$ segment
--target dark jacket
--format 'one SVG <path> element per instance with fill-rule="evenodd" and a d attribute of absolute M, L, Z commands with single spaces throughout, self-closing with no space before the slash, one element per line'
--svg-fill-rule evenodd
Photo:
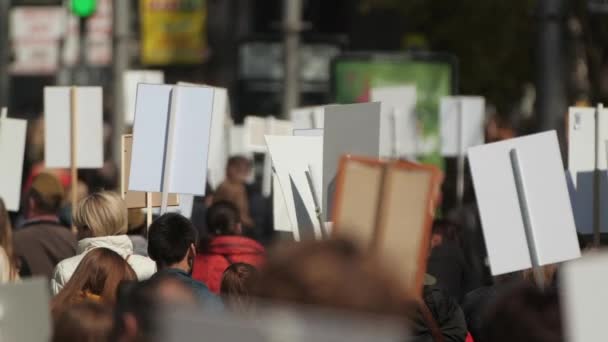
<path fill-rule="evenodd" d="M 207 284 L 212 292 L 219 293 L 223 273 L 231 264 L 240 262 L 250 264 L 255 267 L 260 267 L 265 259 L 265 251 L 263 246 L 254 240 L 241 236 L 219 236 L 212 239 L 208 246 L 204 247 L 202 253 L 197 256 L 194 263 L 193 278 Z"/>
<path fill-rule="evenodd" d="M 446 291 L 452 297 L 461 303 L 465 295 L 471 288 L 471 284 L 469 266 L 466 261 L 464 254 L 461 248 L 456 242 L 448 241 L 444 241 L 443 243 L 433 248 L 430 254 L 427 265 L 427 273 L 433 276 L 437 279 L 437 285 Z"/>
<path fill-rule="evenodd" d="M 51 279 L 55 266 L 61 261 L 75 255 L 76 251 L 77 241 L 75 236 L 70 229 L 62 225 L 58 221 L 44 220 L 28 220 L 13 235 L 14 250 L 15 254 L 25 265 L 22 265 L 22 270 L 30 269 L 31 274 L 20 274 L 23 276 L 44 276 L 48 279 Z"/>
<path fill-rule="evenodd" d="M 464 342 L 467 335 L 467 328 L 464 313 L 455 300 L 448 295 L 445 291 L 436 286 L 431 286 L 425 285 L 423 291 L 423 297 L 425 305 L 427 306 L 442 334 L 445 342 Z M 412 341 L 419 342 L 433 341 L 430 333 L 421 316 L 414 320 L 411 329 L 412 337 Z"/>
<path fill-rule="evenodd" d="M 182 270 L 173 268 L 169 268 L 157 272 L 157 273 L 150 278 L 163 277 L 167 276 L 172 277 L 178 280 L 193 291 L 193 292 L 205 309 L 223 309 L 224 306 L 220 298 L 211 292 L 205 284 L 192 278 L 189 274 Z"/>

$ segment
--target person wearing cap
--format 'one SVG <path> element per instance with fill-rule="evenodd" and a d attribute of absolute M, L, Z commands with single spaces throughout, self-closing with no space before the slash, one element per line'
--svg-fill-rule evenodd
<path fill-rule="evenodd" d="M 58 178 L 50 173 L 43 172 L 35 177 L 25 199 L 25 221 L 19 229 L 15 231 L 13 238 L 15 256 L 21 261 L 20 270 L 20 276 L 44 276 L 50 279 L 57 264 L 62 260 L 75 255 L 77 242 L 75 236 L 68 227 L 61 224 L 57 216 L 64 200 L 64 189 Z"/>

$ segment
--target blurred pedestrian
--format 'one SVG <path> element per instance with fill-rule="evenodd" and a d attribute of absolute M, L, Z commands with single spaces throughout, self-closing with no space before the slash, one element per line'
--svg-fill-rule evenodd
<path fill-rule="evenodd" d="M 12 228 L 9 216 L 4 202 L 2 198 L 0 198 L 0 283 L 12 282 L 19 279 L 17 263 L 13 251 Z"/>
<path fill-rule="evenodd" d="M 112 310 L 107 306 L 99 303 L 91 302 L 83 302 L 69 307 L 58 316 L 54 324 L 52 342 L 105 342 L 110 341 L 110 336 L 112 329 L 113 319 Z"/>
<path fill-rule="evenodd" d="M 252 313 L 254 306 L 254 298 L 251 296 L 258 277 L 258 271 L 252 265 L 244 263 L 233 263 L 225 271 L 222 278 L 220 291 L 224 304 L 233 311 L 239 313 Z"/>

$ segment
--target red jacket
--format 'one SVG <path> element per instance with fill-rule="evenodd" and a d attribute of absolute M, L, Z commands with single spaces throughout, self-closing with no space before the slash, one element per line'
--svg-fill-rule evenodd
<path fill-rule="evenodd" d="M 212 292 L 218 294 L 220 290 L 221 281 L 223 273 L 232 263 L 247 263 L 257 268 L 261 266 L 265 260 L 265 251 L 263 246 L 254 240 L 241 236 L 218 236 L 212 240 L 208 249 L 205 253 L 198 254 L 195 259 L 192 277 L 206 284 Z"/>

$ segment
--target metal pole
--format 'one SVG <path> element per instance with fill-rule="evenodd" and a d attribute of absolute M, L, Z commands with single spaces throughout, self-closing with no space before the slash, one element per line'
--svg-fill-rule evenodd
<path fill-rule="evenodd" d="M 512 149 L 509 154 L 517 192 L 527 243 L 533 270 L 534 277 L 537 285 L 539 288 L 543 289 L 545 285 L 543 270 L 539 264 L 537 250 L 533 232 L 527 200 L 527 196 L 523 179 L 523 174 L 519 155 L 517 149 Z"/>
<path fill-rule="evenodd" d="M 302 12 L 302 0 L 283 0 L 283 18 L 284 40 L 284 78 L 283 109 L 282 113 L 284 118 L 289 118 L 291 110 L 299 105 L 300 85 L 299 50 L 300 40 L 299 35 L 302 28 L 301 18 Z"/>
<path fill-rule="evenodd" d="M 0 107 L 9 107 L 9 87 L 10 83 L 9 66 L 9 13 L 11 0 L 1 0 L 0 3 Z"/>
<path fill-rule="evenodd" d="M 600 158 L 602 158 L 600 151 L 601 151 L 600 146 L 601 142 L 600 140 L 601 120 L 600 116 L 603 111 L 603 103 L 598 103 L 595 114 L 595 142 L 594 146 L 595 150 L 595 155 L 593 197 L 593 242 L 594 246 L 599 247 L 601 243 L 601 237 L 600 233 L 601 229 L 601 224 L 600 220 L 601 214 L 601 190 L 600 192 L 601 181 Z"/>
<path fill-rule="evenodd" d="M 113 96 L 114 100 L 112 122 L 112 157 L 117 165 L 120 163 L 121 151 L 121 137 L 125 132 L 124 94 L 123 91 L 123 74 L 129 68 L 130 56 L 129 50 L 130 44 L 130 33 L 131 1 L 113 1 L 114 23 L 114 44 L 113 73 Z"/>
<path fill-rule="evenodd" d="M 563 43 L 563 22 L 564 0 L 544 0 L 538 2 L 537 13 L 538 31 L 536 47 L 537 73 L 536 86 L 538 97 L 536 102 L 540 128 L 543 130 L 560 128 L 562 118 L 567 109 L 564 68 Z"/>

